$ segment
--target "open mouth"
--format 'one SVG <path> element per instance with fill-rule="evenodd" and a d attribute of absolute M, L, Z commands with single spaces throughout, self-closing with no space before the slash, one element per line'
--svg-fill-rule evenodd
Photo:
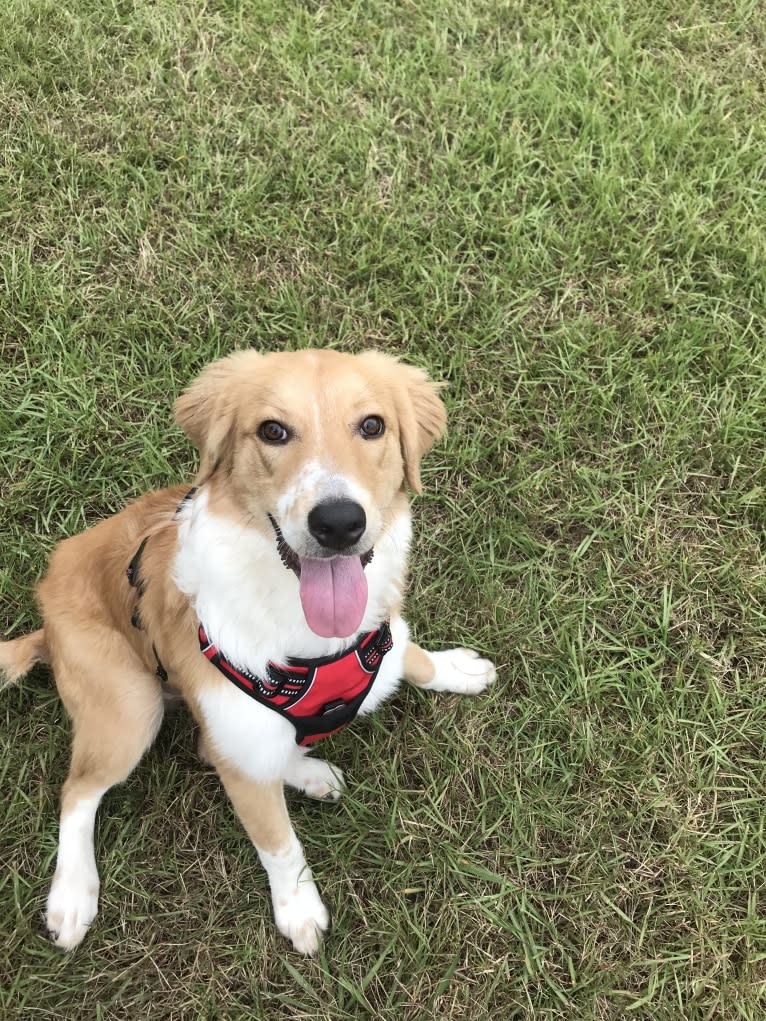
<path fill-rule="evenodd" d="M 323 637 L 348 637 L 358 629 L 364 616 L 368 597 L 368 588 L 364 570 L 373 557 L 373 548 L 361 555 L 316 558 L 299 557 L 285 539 L 275 519 L 269 513 L 269 519 L 275 531 L 277 551 L 285 567 L 293 571 L 299 580 L 301 603 L 306 621 L 312 631 Z"/>

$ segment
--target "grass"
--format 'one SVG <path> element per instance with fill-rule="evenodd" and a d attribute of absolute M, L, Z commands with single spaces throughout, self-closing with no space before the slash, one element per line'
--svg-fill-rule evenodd
<path fill-rule="evenodd" d="M 293 800 L 292 815 L 335 921 L 321 958 L 307 963 L 290 952 L 272 927 L 263 873 L 214 776 L 197 763 L 187 716 L 172 717 L 133 778 L 105 798 L 96 840 L 103 881 L 101 915 L 81 949 L 65 958 L 46 943 L 41 914 L 55 850 L 57 790 L 67 768 L 68 726 L 44 671 L 2 695 L 3 822 L 0 831 L 0 1013 L 9 1018 L 302 1019 L 761 1019 L 766 1009 L 765 697 L 766 381 L 764 10 L 758 3 L 563 2 L 209 0 L 7 0 L 0 52 L 0 346 L 1 631 L 14 634 L 36 624 L 32 588 L 54 543 L 145 490 L 190 477 L 193 458 L 170 419 L 169 402 L 204 363 L 237 347 L 374 346 L 400 353 L 449 383 L 450 435 L 426 462 L 408 617 L 425 645 L 470 644 L 494 656 L 501 671 L 497 689 L 481 702 L 405 692 L 374 719 L 333 740 L 328 754 L 350 775 L 350 792 L 339 809 Z"/>

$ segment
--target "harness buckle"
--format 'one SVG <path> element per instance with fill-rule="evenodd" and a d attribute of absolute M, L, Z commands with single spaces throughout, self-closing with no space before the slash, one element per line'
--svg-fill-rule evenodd
<path fill-rule="evenodd" d="M 318 715 L 327 716 L 345 708 L 347 704 L 343 699 L 339 699 L 327 703 L 323 705 Z"/>

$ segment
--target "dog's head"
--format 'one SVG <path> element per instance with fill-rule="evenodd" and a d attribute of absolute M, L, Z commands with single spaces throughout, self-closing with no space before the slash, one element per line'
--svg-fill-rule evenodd
<path fill-rule="evenodd" d="M 272 531 L 276 551 L 299 578 L 301 601 L 308 625 L 319 635 L 346 637 L 359 627 L 368 600 L 364 568 L 382 532 L 402 506 L 405 483 L 420 493 L 420 459 L 445 429 L 445 411 L 436 385 L 422 371 L 376 351 L 354 356 L 326 349 L 263 355 L 251 351 L 241 352 L 210 365 L 175 403 L 176 419 L 200 452 L 199 482 L 208 482 L 212 492 L 233 506 L 255 529 Z"/>

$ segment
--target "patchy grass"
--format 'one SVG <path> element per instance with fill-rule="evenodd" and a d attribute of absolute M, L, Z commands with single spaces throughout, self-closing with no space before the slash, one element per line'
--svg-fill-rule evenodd
<path fill-rule="evenodd" d="M 172 718 L 135 776 L 104 799 L 98 834 L 103 910 L 84 946 L 67 958 L 48 946 L 40 917 L 55 851 L 57 791 L 68 761 L 67 725 L 45 672 L 3 694 L 0 1009 L 5 1018 L 312 1018 L 761 1019 L 766 1008 L 764 733 L 766 463 L 764 8 L 756 3 L 529 2 L 216 0 L 7 0 L 0 52 L 0 346 L 1 628 L 9 634 L 35 625 L 32 587 L 53 544 L 146 489 L 190 477 L 191 455 L 170 421 L 169 401 L 204 363 L 237 347 L 376 346 L 402 354 L 450 382 L 451 435 L 427 461 L 408 616 L 424 644 L 472 643 L 497 659 L 502 680 L 483 702 L 405 692 L 371 721 L 332 741 L 331 755 L 351 777 L 350 793 L 339 809 L 294 800 L 292 814 L 335 920 L 321 959 L 307 963 L 289 951 L 271 924 L 264 875 L 214 776 L 197 763 L 187 716 Z"/>

